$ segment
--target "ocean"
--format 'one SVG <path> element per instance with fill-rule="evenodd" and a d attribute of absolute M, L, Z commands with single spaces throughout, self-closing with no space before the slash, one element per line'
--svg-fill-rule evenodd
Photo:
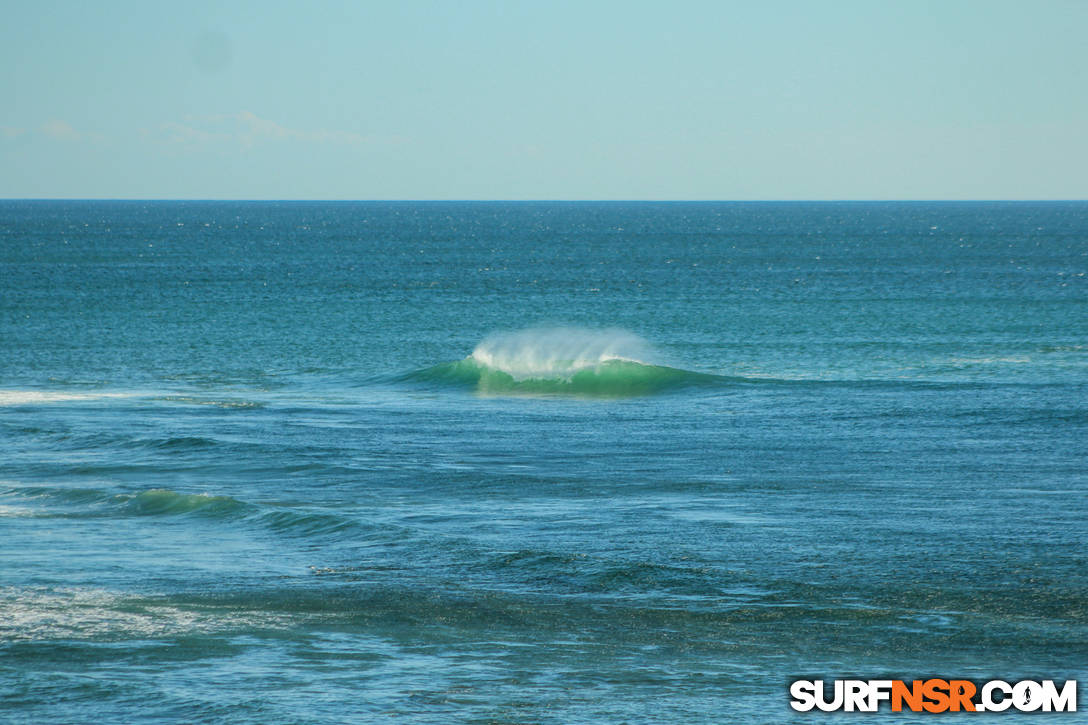
<path fill-rule="evenodd" d="M 0 721 L 11 723 L 628 723 L 929 722 L 932 714 L 793 713 L 788 689 L 794 679 L 1069 679 L 1088 679 L 1088 203 L 862 203 L 1 201 L 0 206 Z M 940 715 L 941 722 L 1038 722 L 1038 715 Z"/>

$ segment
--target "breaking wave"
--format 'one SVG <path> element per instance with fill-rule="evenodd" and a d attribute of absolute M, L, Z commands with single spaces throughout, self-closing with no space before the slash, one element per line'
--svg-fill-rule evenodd
<path fill-rule="evenodd" d="M 727 378 L 651 363 L 652 351 L 646 341 L 632 333 L 621 330 L 591 330 L 576 328 L 549 328 L 497 334 L 485 339 L 464 359 L 415 371 L 404 377 L 417 382 L 470 389 L 485 395 L 552 395 L 615 398 L 650 395 L 692 386 L 718 384 Z"/>

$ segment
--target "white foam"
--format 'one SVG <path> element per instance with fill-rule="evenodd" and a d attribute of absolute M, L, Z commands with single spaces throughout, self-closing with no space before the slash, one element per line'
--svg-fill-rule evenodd
<path fill-rule="evenodd" d="M 581 328 L 556 327 L 528 329 L 491 335 L 478 344 L 469 357 L 478 363 L 509 374 L 519 380 L 544 378 L 567 377 L 581 370 L 593 368 L 613 359 L 645 363 L 649 352 L 649 344 L 638 335 L 619 329 L 596 330 Z"/>
<path fill-rule="evenodd" d="M 102 392 L 82 393 L 63 391 L 15 390 L 0 390 L 0 406 L 6 406 L 27 405 L 60 402 L 95 400 L 100 399 L 129 397 L 123 393 L 106 393 Z"/>
<path fill-rule="evenodd" d="M 220 632 L 257 626 L 283 628 L 289 624 L 288 616 L 250 610 L 244 611 L 225 606 L 178 607 L 152 596 L 141 598 L 101 589 L 75 588 L 48 590 L 37 588 L 0 588 L 0 642 L 57 639 L 112 637 L 126 639 Z"/>

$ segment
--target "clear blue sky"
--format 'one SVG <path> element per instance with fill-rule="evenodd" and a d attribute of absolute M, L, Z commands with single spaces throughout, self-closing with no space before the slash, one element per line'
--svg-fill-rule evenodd
<path fill-rule="evenodd" d="M 1088 0 L 718 2 L 453 2 L 68 2 L 0 0 L 0 197 L 403 199 L 983 199 L 1088 198 Z"/>

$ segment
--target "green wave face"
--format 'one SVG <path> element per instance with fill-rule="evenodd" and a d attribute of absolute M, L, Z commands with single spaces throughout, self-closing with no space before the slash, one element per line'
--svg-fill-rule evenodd
<path fill-rule="evenodd" d="M 137 515 L 177 515 L 193 513 L 200 513 L 214 516 L 232 513 L 243 506 L 240 502 L 227 496 L 213 496 L 205 494 L 184 494 L 165 489 L 153 489 L 139 493 L 127 501 L 127 507 L 130 512 Z"/>
<path fill-rule="evenodd" d="M 549 375 L 517 377 L 508 372 L 479 363 L 470 357 L 464 360 L 443 364 L 417 372 L 409 377 L 420 382 L 470 389 L 482 395 L 509 396 L 564 396 L 594 398 L 623 398 L 653 395 L 690 386 L 712 384 L 720 380 L 717 376 L 625 360 L 607 360 L 596 365 Z"/>

